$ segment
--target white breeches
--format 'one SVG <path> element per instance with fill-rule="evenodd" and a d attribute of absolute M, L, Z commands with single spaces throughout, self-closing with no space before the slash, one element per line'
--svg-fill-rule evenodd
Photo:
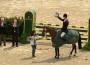
<path fill-rule="evenodd" d="M 67 33 L 63 32 L 61 33 L 61 37 L 62 37 Z"/>

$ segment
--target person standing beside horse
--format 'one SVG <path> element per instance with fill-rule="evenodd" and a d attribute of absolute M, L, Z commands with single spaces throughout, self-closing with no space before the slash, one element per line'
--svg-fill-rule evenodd
<path fill-rule="evenodd" d="M 0 26 L 0 46 L 2 45 L 2 41 L 5 47 L 6 45 L 6 33 L 5 22 L 5 18 L 3 17 L 1 17 Z"/>
<path fill-rule="evenodd" d="M 67 31 L 67 28 L 69 24 L 69 22 L 67 18 L 67 14 L 64 14 L 63 17 L 64 18 L 63 20 L 60 16 L 59 18 L 59 13 L 56 13 L 56 16 L 54 17 L 56 17 L 62 21 L 63 21 L 63 25 L 61 29 L 62 32 L 60 37 L 65 40 L 65 35 Z"/>
<path fill-rule="evenodd" d="M 14 22 L 12 26 L 13 26 L 13 32 L 12 39 L 13 43 L 12 41 L 12 46 L 13 48 L 16 42 L 16 47 L 18 47 L 18 38 L 19 30 L 17 21 L 17 17 L 16 19 L 15 17 Z"/>
<path fill-rule="evenodd" d="M 35 54 L 37 44 L 36 39 L 36 33 L 34 29 L 31 33 L 30 38 L 29 36 L 31 47 L 32 45 L 32 57 L 36 57 Z"/>

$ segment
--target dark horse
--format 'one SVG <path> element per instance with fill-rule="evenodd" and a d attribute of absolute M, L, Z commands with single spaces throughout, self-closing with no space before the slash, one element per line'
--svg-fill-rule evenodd
<path fill-rule="evenodd" d="M 75 43 L 78 42 L 78 47 L 80 49 L 82 48 L 82 45 L 81 45 L 81 36 L 80 36 L 80 33 L 74 30 L 70 30 L 71 32 L 73 31 L 73 32 L 76 32 L 78 35 L 76 35 L 78 37 L 76 38 L 76 42 L 69 42 L 69 43 L 67 43 L 65 42 L 63 43 L 61 41 L 65 41 L 64 40 L 60 38 L 60 34 L 59 35 L 57 34 L 58 33 L 57 30 L 55 28 L 51 28 L 51 27 L 44 27 L 44 29 L 46 29 L 46 31 L 44 30 L 42 31 L 42 34 L 44 37 L 45 33 L 47 33 L 48 32 L 50 35 L 51 36 L 52 45 L 53 45 L 53 47 L 55 47 L 55 58 L 59 59 L 59 47 L 65 44 L 72 44 L 72 49 L 70 53 L 70 57 L 72 55 L 72 53 L 75 50 L 75 54 L 74 54 L 75 57 L 75 54 L 77 53 L 77 50 L 76 50 L 76 44 Z M 72 41 L 74 40 L 72 39 L 73 37 L 76 37 L 74 36 L 75 34 L 73 34 L 73 36 L 71 36 L 71 39 Z M 57 44 L 55 43 L 56 41 L 55 40 L 59 40 L 59 41 L 57 42 Z M 59 37 L 56 37 L 59 36 Z M 62 40 L 60 41 L 60 40 Z M 60 39 L 60 40 L 59 40 Z M 69 39 L 70 40 L 70 39 Z M 59 43 L 60 43 L 60 44 Z"/>

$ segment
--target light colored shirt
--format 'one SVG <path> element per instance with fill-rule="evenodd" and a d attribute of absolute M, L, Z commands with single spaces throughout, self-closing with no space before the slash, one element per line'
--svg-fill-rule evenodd
<path fill-rule="evenodd" d="M 33 45 L 37 45 L 36 38 L 36 36 L 30 36 L 30 44 Z"/>
<path fill-rule="evenodd" d="M 38 44 L 36 39 L 41 38 L 43 37 L 36 35 L 38 36 L 32 36 L 28 37 L 28 41 L 30 41 L 30 44 L 33 45 L 37 45 Z"/>

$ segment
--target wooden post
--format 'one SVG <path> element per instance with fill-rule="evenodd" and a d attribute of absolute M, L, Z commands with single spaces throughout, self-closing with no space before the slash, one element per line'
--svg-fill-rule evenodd
<path fill-rule="evenodd" d="M 88 43 L 90 43 L 90 19 L 89 17 L 88 28 Z"/>

